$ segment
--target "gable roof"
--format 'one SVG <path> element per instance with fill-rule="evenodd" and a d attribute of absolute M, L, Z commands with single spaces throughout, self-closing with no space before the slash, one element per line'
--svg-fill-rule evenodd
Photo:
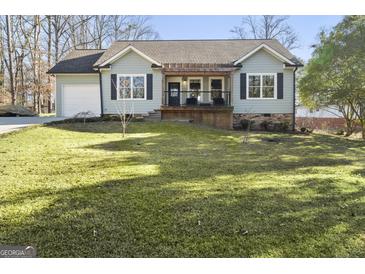
<path fill-rule="evenodd" d="M 283 62 L 285 62 L 291 65 L 295 65 L 295 63 L 294 61 L 289 59 L 283 55 L 276 51 L 272 48 L 264 43 L 252 50 L 248 53 L 243 56 L 233 63 L 236 65 L 241 63 L 245 60 L 247 59 L 254 54 L 262 49 L 263 49 L 270 54 Z"/>
<path fill-rule="evenodd" d="M 103 62 L 100 66 L 103 66 L 111 63 L 119 59 L 119 58 L 132 51 L 136 53 L 142 57 L 149 61 L 153 64 L 159 66 L 161 66 L 161 64 L 157 61 L 153 59 L 147 55 L 137 49 L 131 45 L 129 45 L 107 60 Z"/>
<path fill-rule="evenodd" d="M 47 72 L 52 74 L 63 73 L 97 73 L 96 68 L 108 65 L 132 50 L 155 65 L 167 67 L 172 64 L 209 64 L 229 66 L 233 67 L 258 50 L 264 48 L 276 57 L 286 63 L 296 66 L 303 66 L 300 61 L 275 39 L 224 39 L 219 40 L 148 40 L 126 41 L 115 41 L 107 50 L 74 50 Z"/>
<path fill-rule="evenodd" d="M 98 72 L 93 69 L 93 65 L 103 54 L 106 50 L 93 50 L 89 49 L 87 50 L 76 49 L 72 51 L 64 58 L 47 72 L 51 74 L 64 73 L 94 73 Z"/>
<path fill-rule="evenodd" d="M 163 64 L 178 63 L 193 63 L 232 64 L 243 56 L 249 53 L 262 44 L 266 45 L 295 64 L 302 64 L 290 52 L 275 39 L 266 40 L 242 39 L 228 39 L 224 40 L 158 40 L 136 41 L 116 41 L 111 46 L 93 66 L 99 66 L 129 46 L 131 46 L 153 59 Z"/>

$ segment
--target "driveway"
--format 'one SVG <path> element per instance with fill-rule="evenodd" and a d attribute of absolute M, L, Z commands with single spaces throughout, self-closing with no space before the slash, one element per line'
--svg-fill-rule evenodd
<path fill-rule="evenodd" d="M 33 125 L 46 124 L 44 123 L 66 119 L 63 117 L 0 117 L 0 134 L 17 130 Z"/>

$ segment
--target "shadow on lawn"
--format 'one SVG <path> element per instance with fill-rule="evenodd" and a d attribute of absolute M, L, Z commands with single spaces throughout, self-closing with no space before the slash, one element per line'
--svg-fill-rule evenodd
<path fill-rule="evenodd" d="M 298 195 L 298 190 L 294 187 L 287 189 L 271 187 L 256 189 L 227 190 L 215 185 L 209 193 L 196 190 L 194 182 L 187 182 L 186 190 L 162 183 L 152 186 L 148 182 L 152 179 L 147 177 L 130 180 L 105 181 L 99 184 L 85 187 L 76 187 L 56 192 L 35 192 L 23 196 L 34 201 L 46 198 L 51 200 L 48 206 L 20 224 L 3 224 L 0 238 L 3 243 L 12 244 L 31 244 L 37 247 L 40 256 L 45 257 L 273 257 L 327 257 L 364 256 L 364 242 L 356 242 L 357 238 L 363 233 L 365 204 L 358 199 L 365 195 L 365 188 L 361 187 L 356 192 L 344 194 L 331 184 L 326 184 L 330 196 L 305 181 L 300 183 L 300 191 L 313 191 L 313 197 L 307 199 L 293 198 L 292 195 Z M 16 199 L 14 203 L 22 202 Z"/>
<path fill-rule="evenodd" d="M 47 206 L 20 223 L 2 223 L 0 241 L 9 244 L 34 244 L 42 257 L 324 257 L 365 256 L 365 240 L 360 240 L 360 235 L 364 235 L 365 187 L 359 184 L 351 191 L 344 191 L 340 184 L 347 184 L 345 179 L 337 177 L 322 179 L 307 177 L 309 168 L 353 165 L 353 160 L 344 153 L 350 148 L 360 149 L 364 145 L 335 138 L 324 139 L 320 136 L 290 136 L 290 141 L 273 145 L 260 141 L 259 137 L 253 134 L 252 143 L 245 145 L 240 142 L 240 133 L 202 129 L 195 127 L 167 124 L 163 130 L 160 125 L 145 123 L 146 127 L 131 127 L 131 134 L 147 132 L 153 134 L 146 138 L 129 138 L 119 141 L 109 141 L 89 146 L 85 149 L 111 151 L 117 153 L 104 157 L 101 162 L 93 159 L 84 163 L 90 167 L 100 171 L 128 163 L 134 165 L 154 164 L 159 166 L 159 174 L 147 176 L 142 175 L 118 180 L 108 180 L 95 184 L 58 190 L 38 190 L 22 193 L 1 202 L 3 206 L 20 206 L 25 202 L 47 201 Z M 264 176 L 273 172 L 302 174 L 306 178 L 281 186 L 251 185 L 250 177 L 256 174 Z M 125 159 L 124 152 L 139 152 L 138 156 Z M 339 155 L 335 158 L 323 153 L 323 149 Z M 297 157 L 289 162 L 284 156 Z M 112 126 L 107 132 L 115 132 Z"/>

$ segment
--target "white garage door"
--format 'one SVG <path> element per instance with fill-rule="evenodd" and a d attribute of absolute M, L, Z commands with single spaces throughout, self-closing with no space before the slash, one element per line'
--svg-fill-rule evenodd
<path fill-rule="evenodd" d="M 78 84 L 76 85 L 63 85 L 63 115 L 67 117 L 71 117 L 81 112 L 85 112 L 89 111 L 98 116 L 101 114 L 100 95 L 99 85 L 89 84 Z"/>

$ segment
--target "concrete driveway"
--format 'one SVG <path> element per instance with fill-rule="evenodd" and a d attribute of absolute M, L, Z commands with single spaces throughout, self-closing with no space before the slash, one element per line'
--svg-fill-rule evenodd
<path fill-rule="evenodd" d="M 45 124 L 46 123 L 53 121 L 63 120 L 66 118 L 62 117 L 0 117 L 0 134 L 17 130 L 33 125 Z"/>

